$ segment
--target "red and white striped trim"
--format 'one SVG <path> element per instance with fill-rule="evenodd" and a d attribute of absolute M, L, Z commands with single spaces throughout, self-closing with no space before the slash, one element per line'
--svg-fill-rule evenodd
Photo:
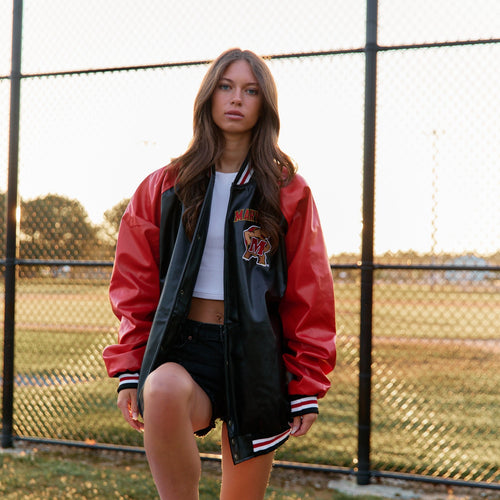
<path fill-rule="evenodd" d="M 127 384 L 133 384 L 137 385 L 139 380 L 139 373 L 123 373 L 118 376 L 119 380 L 119 388 L 124 385 Z"/>
<path fill-rule="evenodd" d="M 272 437 L 259 439 L 252 441 L 253 449 L 254 452 L 259 452 L 265 450 L 269 450 L 278 446 L 286 440 L 289 436 L 292 430 L 290 429 L 278 435 Z"/>
<path fill-rule="evenodd" d="M 292 401 L 291 404 L 291 410 L 292 414 L 296 414 L 301 412 L 305 410 L 314 409 L 318 410 L 318 400 L 316 396 L 308 396 Z"/>
<path fill-rule="evenodd" d="M 253 168 L 251 168 L 250 163 L 247 163 L 239 179 L 236 184 L 238 185 L 242 185 L 248 183 L 253 174 Z"/>

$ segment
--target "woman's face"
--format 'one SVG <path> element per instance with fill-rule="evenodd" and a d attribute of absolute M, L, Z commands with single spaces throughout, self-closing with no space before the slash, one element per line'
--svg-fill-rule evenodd
<path fill-rule="evenodd" d="M 237 60 L 229 65 L 224 72 L 212 96 L 212 116 L 214 121 L 226 136 L 233 135 L 246 135 L 250 138 L 252 129 L 258 121 L 262 105 L 262 95 L 258 82 L 249 64 L 244 60 Z"/>

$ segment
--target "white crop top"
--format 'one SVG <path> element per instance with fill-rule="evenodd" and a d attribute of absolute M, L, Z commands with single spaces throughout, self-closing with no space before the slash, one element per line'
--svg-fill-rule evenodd
<path fill-rule="evenodd" d="M 231 186 L 238 172 L 230 173 L 215 172 L 215 178 L 208 231 L 204 250 L 198 274 L 193 293 L 193 297 L 216 300 L 224 300 L 224 288 L 223 284 L 224 272 L 224 238 L 225 222 L 230 193 Z"/>

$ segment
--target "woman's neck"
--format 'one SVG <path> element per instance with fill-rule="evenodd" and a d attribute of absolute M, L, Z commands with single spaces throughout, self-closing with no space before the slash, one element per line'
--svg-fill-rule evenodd
<path fill-rule="evenodd" d="M 240 171 L 239 170 L 248 153 L 249 145 L 249 141 L 245 140 L 245 141 L 238 140 L 234 141 L 226 137 L 226 144 L 223 152 L 216 164 L 216 170 L 218 171 L 227 173 Z"/>

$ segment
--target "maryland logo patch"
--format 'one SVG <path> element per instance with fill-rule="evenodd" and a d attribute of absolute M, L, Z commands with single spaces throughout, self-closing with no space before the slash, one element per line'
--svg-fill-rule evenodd
<path fill-rule="evenodd" d="M 259 226 L 253 225 L 244 231 L 243 230 L 243 235 L 246 249 L 244 254 L 242 257 L 244 260 L 249 261 L 254 257 L 258 266 L 268 267 L 267 256 L 272 247 L 268 239 L 263 235 Z"/>

